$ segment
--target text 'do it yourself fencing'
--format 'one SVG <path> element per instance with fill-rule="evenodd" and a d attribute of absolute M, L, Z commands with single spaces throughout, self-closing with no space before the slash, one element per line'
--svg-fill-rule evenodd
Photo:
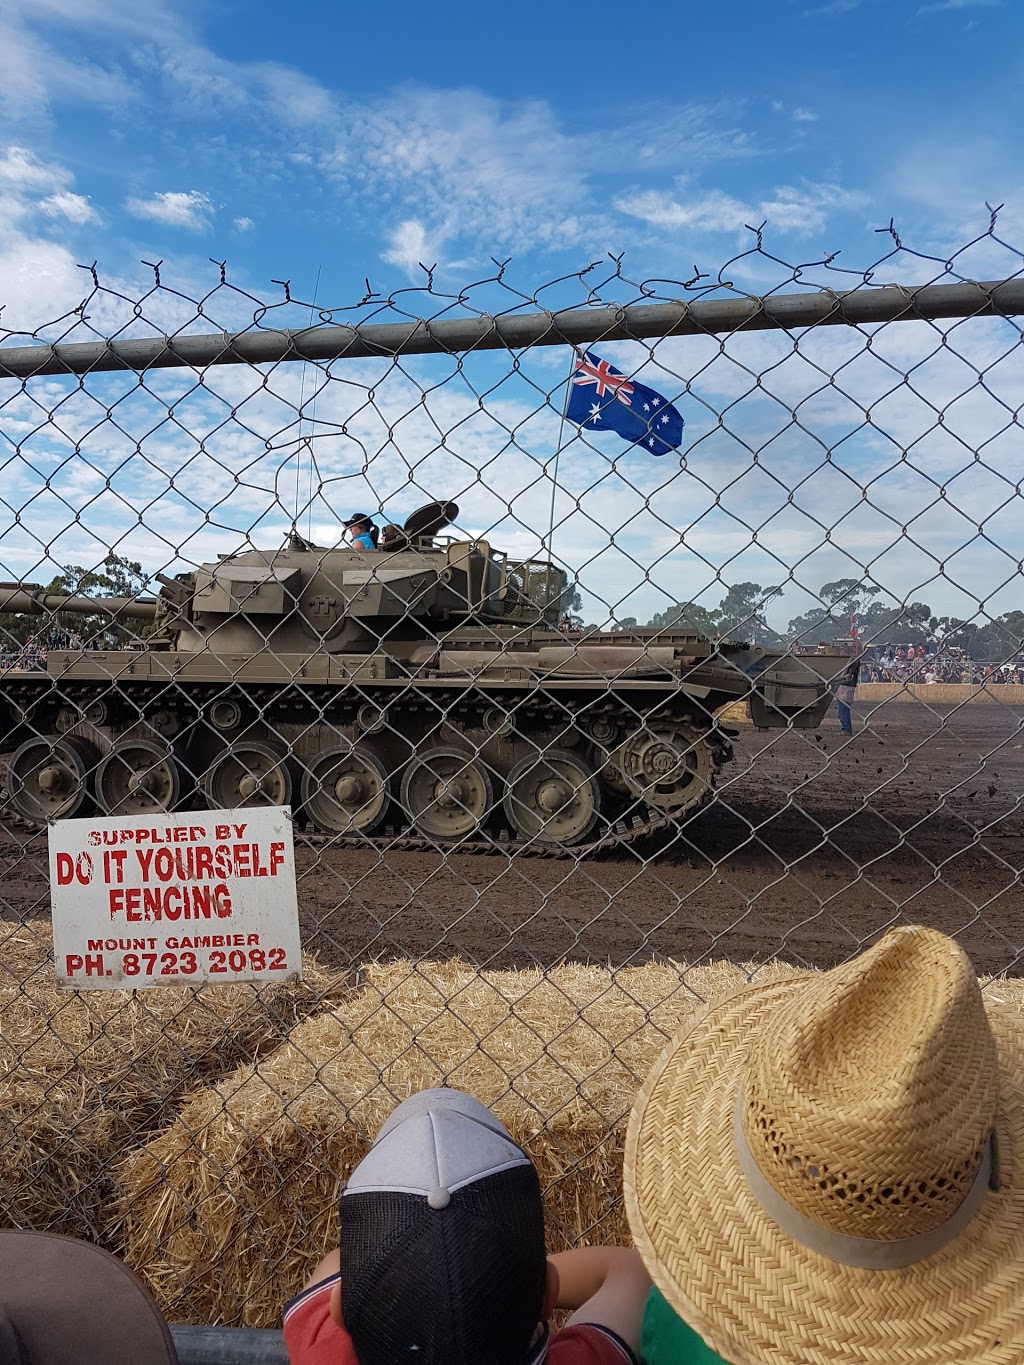
<path fill-rule="evenodd" d="M 757 241 L 711 277 L 635 283 L 615 259 L 535 288 L 505 268 L 452 294 L 429 274 L 419 287 L 322 309 L 282 292 L 266 302 L 220 275 L 133 288 L 87 272 L 88 296 L 63 318 L 0 337 L 0 621 L 3 796 L 0 833 L 0 1224 L 82 1234 L 128 1257 L 175 1321 L 268 1326 L 334 1238 L 338 1188 L 397 1099 L 425 1085 L 457 1084 L 492 1106 L 538 1163 L 552 1245 L 625 1238 L 619 1162 L 628 1108 L 665 1039 L 705 1001 L 759 973 L 782 974 L 844 962 L 891 924 L 922 921 L 955 936 L 1001 996 L 1017 999 L 1024 934 L 1024 610 L 1021 471 L 1021 256 L 992 229 L 945 260 L 910 251 L 898 241 L 867 271 L 782 263 Z M 88 891 L 106 925 L 54 950 L 50 895 L 103 875 Z M 235 922 L 233 904 L 257 883 L 272 915 L 275 875 L 293 874 L 302 951 L 274 921 Z"/>

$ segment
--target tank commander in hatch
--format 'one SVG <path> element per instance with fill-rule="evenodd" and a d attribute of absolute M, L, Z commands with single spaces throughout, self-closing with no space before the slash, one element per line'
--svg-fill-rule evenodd
<path fill-rule="evenodd" d="M 372 551 L 377 549 L 379 537 L 379 530 L 369 515 L 358 513 L 348 519 L 344 524 L 349 535 L 350 545 L 354 548 L 366 551 Z"/>

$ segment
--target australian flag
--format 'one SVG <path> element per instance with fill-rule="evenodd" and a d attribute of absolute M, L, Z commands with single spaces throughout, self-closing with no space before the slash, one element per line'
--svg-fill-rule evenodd
<path fill-rule="evenodd" d="M 588 432 L 612 431 L 656 457 L 681 446 L 684 420 L 675 407 L 656 391 L 626 376 L 592 353 L 581 351 L 569 386 L 565 417 Z"/>

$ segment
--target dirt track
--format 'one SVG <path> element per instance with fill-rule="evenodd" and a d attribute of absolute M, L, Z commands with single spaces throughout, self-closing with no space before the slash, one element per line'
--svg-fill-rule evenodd
<path fill-rule="evenodd" d="M 395 955 L 463 956 L 489 966 L 527 966 L 568 958 L 618 964 L 663 956 L 693 961 L 703 956 L 744 960 L 776 956 L 824 967 L 842 959 L 890 922 L 926 922 L 957 935 L 981 970 L 1024 973 L 1024 711 L 997 704 L 935 707 L 904 701 L 860 708 L 857 735 L 845 745 L 834 718 L 815 732 L 759 733 L 745 727 L 717 801 L 668 848 L 641 847 L 581 861 L 298 848 L 299 896 L 305 944 L 333 963 L 348 965 Z M 44 837 L 0 830 L 0 913 L 7 919 L 49 914 Z"/>

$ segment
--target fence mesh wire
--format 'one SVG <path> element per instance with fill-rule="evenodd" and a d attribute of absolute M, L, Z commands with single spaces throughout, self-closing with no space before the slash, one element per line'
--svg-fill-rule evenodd
<path fill-rule="evenodd" d="M 715 273 L 635 282 L 615 258 L 533 288 L 506 264 L 453 293 L 428 271 L 415 288 L 326 308 L 279 282 L 273 302 L 254 297 L 216 263 L 209 281 L 167 281 L 156 264 L 144 291 L 87 268 L 83 303 L 30 333 L 0 333 L 3 533 L 0 537 L 4 794 L 0 899 L 0 1222 L 85 1235 L 129 1256 L 173 1319 L 267 1325 L 334 1238 L 337 1188 L 396 1099 L 426 1084 L 461 1084 L 495 1107 L 541 1168 L 552 1245 L 625 1237 L 618 1170 L 625 1119 L 639 1082 L 674 1028 L 704 1001 L 756 974 L 834 966 L 892 924 L 923 921 L 953 934 L 1014 999 L 1023 943 L 1024 611 L 1021 588 L 1021 325 L 1012 308 L 985 306 L 1022 265 L 993 217 L 988 230 L 948 258 L 908 249 L 889 228 L 882 259 L 857 272 L 834 258 L 793 266 L 772 255 L 761 238 Z M 305 961 L 302 981 L 122 991 L 57 991 L 50 938 L 47 827 L 55 818 L 291 805 Z M 861 298 L 894 284 L 909 302 L 891 321 L 802 326 L 706 323 L 658 337 L 630 331 L 631 306 L 678 300 L 765 307 L 810 292 Z M 658 458 L 603 431 L 601 401 L 582 428 L 561 418 L 582 351 L 673 403 L 687 421 L 681 448 Z M 978 302 L 955 316 L 929 316 L 916 291 L 981 279 Z M 346 549 L 346 521 L 367 513 L 381 533 L 375 550 Z M 223 334 L 201 363 L 163 365 L 173 347 Z M 246 344 L 291 329 L 280 359 L 245 362 Z M 860 661 L 849 736 L 831 701 Z M 163 338 L 164 360 L 127 362 L 114 346 Z M 532 345 L 493 344 L 493 325 L 526 321 Z M 339 325 L 354 327 L 337 355 L 304 359 Z M 45 371 L 46 346 L 95 345 Z M 409 324 L 407 345 L 378 342 L 382 324 Z"/>

